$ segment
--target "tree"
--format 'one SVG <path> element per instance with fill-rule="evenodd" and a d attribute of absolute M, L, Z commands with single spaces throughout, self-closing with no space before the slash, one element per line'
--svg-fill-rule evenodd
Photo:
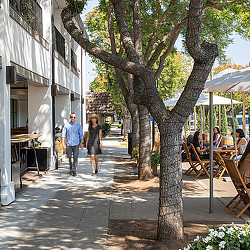
<path fill-rule="evenodd" d="M 222 135 L 227 136 L 228 134 L 228 123 L 227 118 L 226 109 L 225 105 L 222 105 L 221 108 L 221 131 Z"/>
<path fill-rule="evenodd" d="M 139 146 L 139 155 L 138 178 L 141 179 L 148 179 L 153 177 L 151 170 L 151 142 L 150 137 L 151 133 L 150 118 L 148 111 L 145 107 L 141 105 L 137 105 L 132 102 L 133 89 L 132 84 L 132 78 L 131 74 L 123 74 L 123 72 L 117 68 L 115 68 L 116 79 L 122 91 L 126 104 L 131 115 L 132 121 L 132 148 Z M 101 9 L 96 8 L 92 16 L 91 14 L 87 20 L 88 27 L 93 31 L 93 26 L 97 29 L 100 36 L 95 36 L 94 42 L 103 48 L 108 47 L 110 52 L 114 55 L 118 55 L 123 53 L 123 47 L 119 44 L 117 48 L 116 37 L 119 37 L 119 34 L 115 33 L 112 20 L 113 18 L 111 12 L 113 8 L 111 3 L 108 9 L 108 13 L 105 14 Z M 105 3 L 100 5 L 104 10 L 107 6 Z M 125 119 L 124 124 L 128 124 L 126 121 L 127 119 Z M 123 117 L 127 118 L 127 114 Z M 119 51 L 117 54 L 117 50 Z"/>
<path fill-rule="evenodd" d="M 224 7 L 230 9 L 231 5 L 214 1 L 207 1 L 205 5 L 203 0 L 191 0 L 188 8 L 188 2 L 180 1 L 143 1 L 135 0 L 131 2 L 116 0 L 111 0 L 114 9 L 115 19 L 123 46 L 126 53 L 126 58 L 116 54 L 108 53 L 89 41 L 75 25 L 72 12 L 66 8 L 62 12 L 61 16 L 66 29 L 70 34 L 87 52 L 120 70 L 133 75 L 133 102 L 147 108 L 157 123 L 160 131 L 161 154 L 160 159 L 160 181 L 158 227 L 158 239 L 167 242 L 183 239 L 183 215 L 182 194 L 181 157 L 180 153 L 182 128 L 198 99 L 215 60 L 219 53 L 217 45 L 205 41 L 200 44 L 200 37 L 206 37 L 206 33 L 201 33 L 201 25 L 210 25 L 209 19 L 219 19 L 219 15 L 215 15 L 217 10 Z M 181 31 L 186 33 L 186 43 L 187 49 L 194 61 L 193 69 L 179 100 L 173 110 L 167 110 L 156 88 L 156 79 L 162 71 L 165 59 L 171 51 Z M 132 13 L 129 20 L 134 20 L 130 28 L 125 15 L 131 7 Z M 153 72 L 153 66 L 159 58 L 160 60 L 157 70 Z M 240 11 L 249 11 L 249 3 L 245 4 Z M 221 30 L 220 38 L 228 34 L 229 30 Z M 142 40 L 142 32 L 148 33 L 148 39 Z M 142 48 L 144 43 L 148 44 L 144 52 Z M 216 30 L 224 29 L 223 24 Z M 148 26 L 142 22 L 147 20 Z M 233 19 L 228 13 L 227 18 Z M 209 40 L 216 40 L 211 36 Z M 204 11 L 205 18 L 201 15 Z"/>

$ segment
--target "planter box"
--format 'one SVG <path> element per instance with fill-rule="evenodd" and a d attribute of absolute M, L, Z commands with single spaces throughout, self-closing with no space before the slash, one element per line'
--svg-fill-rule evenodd
<path fill-rule="evenodd" d="M 50 158 L 51 152 L 51 148 L 47 148 L 46 147 L 42 148 L 36 148 L 36 152 L 39 169 L 40 171 L 44 171 L 49 169 L 50 168 L 50 164 L 51 156 Z M 33 148 L 25 148 L 20 150 L 25 151 L 27 162 L 27 169 L 37 170 L 36 165 L 34 150 Z"/>

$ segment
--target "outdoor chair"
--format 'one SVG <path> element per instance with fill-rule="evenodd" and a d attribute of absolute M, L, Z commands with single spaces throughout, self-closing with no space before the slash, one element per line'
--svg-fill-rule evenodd
<path fill-rule="evenodd" d="M 226 170 L 226 166 L 224 161 L 220 154 L 221 153 L 215 152 L 213 152 L 213 157 L 215 161 L 218 166 L 218 167 L 214 174 L 214 177 L 217 177 L 219 175 L 218 179 L 220 179 L 223 175 Z"/>
<path fill-rule="evenodd" d="M 193 151 L 195 155 L 199 166 L 201 167 L 199 173 L 198 173 L 193 177 L 198 178 L 204 171 L 209 178 L 210 176 L 210 175 L 208 171 L 207 170 L 208 166 L 209 168 L 209 159 L 203 159 L 201 160 L 193 144 L 191 142 L 190 146 L 191 144 L 192 151 Z"/>
<path fill-rule="evenodd" d="M 249 208 L 250 204 L 250 188 L 247 188 L 246 184 L 245 184 L 241 175 L 236 165 L 234 160 L 225 158 L 224 161 L 228 172 L 230 176 L 238 194 L 238 195 L 233 198 L 227 205 L 228 208 L 233 202 L 235 204 L 229 209 L 228 214 L 232 212 L 233 210 L 237 208 L 240 210 L 240 212 L 234 217 L 237 218 L 240 216 Z M 242 201 L 245 205 L 243 209 L 238 208 L 239 204 L 241 203 Z M 239 200 L 236 199 L 239 198 Z"/>
<path fill-rule="evenodd" d="M 188 160 L 190 167 L 185 173 L 188 177 L 190 175 L 192 171 L 195 171 L 196 174 L 200 173 L 199 172 L 199 170 L 195 167 L 199 166 L 199 165 L 198 161 L 193 161 L 190 154 L 189 149 L 186 142 L 183 142 L 183 146 L 186 153 L 187 160 Z"/>

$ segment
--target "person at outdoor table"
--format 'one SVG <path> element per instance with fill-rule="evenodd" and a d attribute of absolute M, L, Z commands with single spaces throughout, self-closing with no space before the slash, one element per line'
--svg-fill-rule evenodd
<path fill-rule="evenodd" d="M 213 143 L 214 147 L 218 147 L 220 143 L 221 139 L 221 136 L 220 131 L 218 127 L 216 127 L 214 128 Z M 209 143 L 203 143 L 203 147 L 204 146 L 208 147 L 209 145 Z"/>
<path fill-rule="evenodd" d="M 241 129 L 236 129 L 236 137 L 239 138 L 237 141 L 236 145 L 237 147 L 238 152 L 237 157 L 237 159 L 241 159 L 242 156 L 246 148 L 248 143 L 245 137 L 244 131 Z M 227 147 L 227 149 L 234 149 L 234 146 L 229 146 L 231 147 Z M 232 159 L 235 160 L 236 160 L 236 155 L 234 155 Z"/>
<path fill-rule="evenodd" d="M 214 128 L 213 143 L 214 147 L 218 147 L 220 143 L 221 139 L 221 136 L 220 131 L 218 127 L 216 127 Z"/>
<path fill-rule="evenodd" d="M 250 188 L 250 144 L 249 142 L 245 150 L 245 151 L 240 160 L 238 165 L 239 171 L 247 187 Z"/>
<path fill-rule="evenodd" d="M 209 154 L 206 153 L 207 150 L 209 150 L 209 145 L 207 148 L 206 146 L 202 148 L 201 143 L 202 138 L 201 137 L 201 133 L 198 131 L 197 130 L 194 134 L 193 141 L 194 148 L 195 148 L 201 160 L 202 159 L 209 159 Z M 197 160 L 194 152 L 191 152 L 191 156 L 193 161 Z"/>

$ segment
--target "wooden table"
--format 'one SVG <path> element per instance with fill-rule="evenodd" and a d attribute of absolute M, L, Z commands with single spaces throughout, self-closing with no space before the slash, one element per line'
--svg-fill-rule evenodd
<path fill-rule="evenodd" d="M 11 144 L 14 144 L 15 152 L 17 161 L 18 160 L 20 159 L 20 143 L 22 143 L 26 142 L 31 141 L 33 150 L 34 150 L 35 159 L 36 163 L 36 167 L 39 175 L 39 168 L 38 164 L 36 151 L 35 147 L 34 140 L 40 137 L 42 135 L 40 134 L 20 134 L 16 135 L 11 135 Z M 20 180 L 21 186 L 22 188 L 22 184 L 21 177 L 20 175 Z M 18 146 L 18 151 L 17 148 L 17 144 Z"/>
<path fill-rule="evenodd" d="M 224 149 L 221 147 L 216 147 L 218 148 L 213 148 L 214 153 L 215 152 L 222 153 L 226 153 L 230 154 L 235 153 L 235 149 Z"/>
<path fill-rule="evenodd" d="M 16 143 L 21 143 L 25 142 L 32 141 L 35 139 L 39 138 L 42 135 L 40 134 L 20 134 L 16 135 L 11 135 L 11 143 L 15 144 Z"/>

